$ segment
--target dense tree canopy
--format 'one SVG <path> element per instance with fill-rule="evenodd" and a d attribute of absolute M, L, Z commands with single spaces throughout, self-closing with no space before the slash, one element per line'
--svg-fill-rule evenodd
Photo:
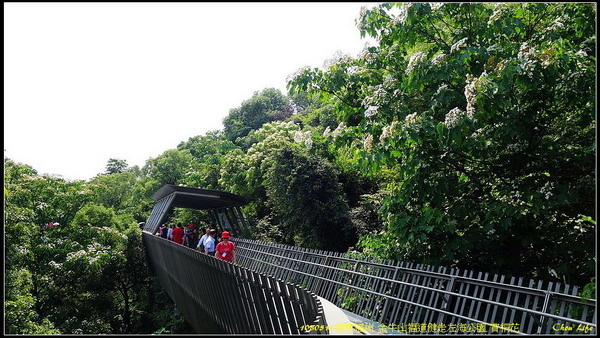
<path fill-rule="evenodd" d="M 251 238 L 339 252 L 353 248 L 365 255 L 564 282 L 583 286 L 595 276 L 595 144 L 596 4 L 557 3 L 501 4 L 475 3 L 383 3 L 362 11 L 356 22 L 360 33 L 378 41 L 355 57 L 338 53 L 321 68 L 302 68 L 290 79 L 288 96 L 273 88 L 261 90 L 228 113 L 222 130 L 194 136 L 146 162 L 143 167 L 128 167 L 125 160 L 109 159 L 105 172 L 87 181 L 75 181 L 39 174 L 32 168 L 5 158 L 5 215 L 6 333 L 18 334 L 141 333 L 190 333 L 191 328 L 174 310 L 173 305 L 147 268 L 137 222 L 146 220 L 154 203 L 149 197 L 166 183 L 234 192 L 251 199 L 244 209 L 251 226 Z M 179 209 L 169 212 L 170 221 L 212 225 L 206 213 Z M 594 282 L 585 287 L 585 295 L 593 295 Z"/>
<path fill-rule="evenodd" d="M 270 88 L 255 93 L 252 98 L 243 102 L 241 106 L 230 110 L 229 115 L 223 120 L 224 128 L 224 134 L 227 139 L 231 141 L 235 141 L 240 137 L 244 137 L 252 130 L 260 128 L 265 123 L 284 119 L 292 115 L 293 109 L 288 99 L 278 89 Z"/>
<path fill-rule="evenodd" d="M 376 38 L 380 45 L 368 48 L 357 58 L 341 57 L 326 70 L 302 69 L 290 84 L 291 91 L 307 91 L 324 101 L 336 103 L 337 116 L 349 125 L 350 139 L 362 138 L 361 162 L 366 170 L 376 173 L 389 168 L 398 173 L 387 185 L 388 194 L 380 211 L 386 226 L 384 232 L 361 239 L 364 248 L 392 258 L 436 264 L 447 264 L 508 273 L 582 282 L 594 272 L 594 216 L 595 90 L 595 4 L 445 4 L 409 3 L 396 5 L 384 4 L 363 12 L 357 23 L 362 33 Z"/>

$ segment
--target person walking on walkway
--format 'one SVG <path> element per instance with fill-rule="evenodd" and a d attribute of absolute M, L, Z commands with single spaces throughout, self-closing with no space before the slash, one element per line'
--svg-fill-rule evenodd
<path fill-rule="evenodd" d="M 194 237 L 195 227 L 194 225 L 190 223 L 187 230 L 185 230 L 184 234 L 183 245 L 193 249 L 196 245 Z"/>
<path fill-rule="evenodd" d="M 210 238 L 210 231 L 211 229 L 207 227 L 205 231 L 205 233 L 199 240 L 196 249 L 201 252 L 204 252 L 204 242 L 209 236 Z"/>
<path fill-rule="evenodd" d="M 176 227 L 173 230 L 173 235 L 172 233 L 173 241 L 179 244 L 183 244 L 183 240 L 184 230 L 181 224 L 182 223 L 177 223 Z"/>
<path fill-rule="evenodd" d="M 172 241 L 173 239 L 173 235 L 172 237 L 173 232 L 173 228 L 172 225 L 167 225 L 168 229 L 167 234 L 167 239 Z"/>
<path fill-rule="evenodd" d="M 216 257 L 225 261 L 236 263 L 235 252 L 235 244 L 229 241 L 230 237 L 230 232 L 225 231 L 220 235 L 223 241 L 217 244 L 215 252 L 215 257 Z"/>
<path fill-rule="evenodd" d="M 166 239 L 167 237 L 169 228 L 163 223 L 159 228 L 158 233 L 159 236 Z"/>
<path fill-rule="evenodd" d="M 213 256 L 215 255 L 216 243 L 215 237 L 216 235 L 216 230 L 214 229 L 210 229 L 209 231 L 209 235 L 204 241 L 204 253 L 208 255 Z"/>

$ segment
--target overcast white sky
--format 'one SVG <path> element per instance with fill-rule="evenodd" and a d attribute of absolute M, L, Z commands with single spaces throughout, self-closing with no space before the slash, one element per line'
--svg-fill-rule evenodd
<path fill-rule="evenodd" d="M 88 179 L 103 171 L 109 158 L 125 159 L 130 166 L 140 165 L 193 136 L 205 134 L 209 130 L 222 129 L 222 121 L 229 111 L 251 97 L 252 93 L 272 86 L 285 92 L 285 78 L 302 66 L 319 67 L 338 50 L 355 56 L 366 45 L 354 23 L 364 3 L 36 3 L 4 3 L 4 141 L 5 157 L 30 165 L 40 173 L 59 175 L 67 179 Z"/>

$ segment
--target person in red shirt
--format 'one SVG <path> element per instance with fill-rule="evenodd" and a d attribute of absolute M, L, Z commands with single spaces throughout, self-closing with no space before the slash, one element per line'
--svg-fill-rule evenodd
<path fill-rule="evenodd" d="M 179 244 L 183 244 L 183 240 L 184 230 L 181 224 L 179 222 L 173 230 L 172 235 L 173 241 Z"/>
<path fill-rule="evenodd" d="M 220 235 L 223 241 L 217 244 L 215 251 L 215 257 L 226 261 L 235 263 L 236 259 L 235 258 L 235 244 L 229 241 L 230 237 L 229 232 L 225 231 Z"/>

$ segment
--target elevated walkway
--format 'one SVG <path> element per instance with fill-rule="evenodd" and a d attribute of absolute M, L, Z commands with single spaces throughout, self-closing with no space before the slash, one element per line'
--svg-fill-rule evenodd
<path fill-rule="evenodd" d="M 269 334 L 293 334 L 310 333 L 370 335 L 383 334 L 562 334 L 555 327 L 584 327 L 586 335 L 596 333 L 596 300 L 578 297 L 578 287 L 511 277 L 391 261 L 358 259 L 345 254 L 254 241 L 242 238 L 248 231 L 248 224 L 240 207 L 247 202 L 242 196 L 215 191 L 167 185 L 153 195 L 157 202 L 144 228 L 143 238 L 150 263 L 168 294 L 198 333 L 215 332 Z M 239 264 L 227 263 L 154 235 L 173 207 L 207 209 L 221 229 L 231 231 Z"/>

